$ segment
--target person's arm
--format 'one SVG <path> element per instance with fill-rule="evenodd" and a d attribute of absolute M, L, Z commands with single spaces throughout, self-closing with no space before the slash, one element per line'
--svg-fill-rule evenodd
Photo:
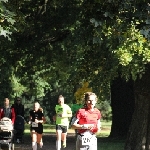
<path fill-rule="evenodd" d="M 89 129 L 89 130 L 93 128 L 94 125 L 92 124 L 81 124 L 83 125 L 79 124 L 78 125 L 79 120 L 79 118 L 78 120 L 75 116 L 72 120 L 71 125 L 72 128 L 75 129 Z"/>
<path fill-rule="evenodd" d="M 1 107 L 0 109 L 0 121 L 2 118 L 2 111 L 3 111 Z"/>
<path fill-rule="evenodd" d="M 38 123 L 42 123 L 42 124 L 46 122 L 46 118 L 43 116 L 41 120 L 39 120 L 35 119 L 35 122 Z"/>
<path fill-rule="evenodd" d="M 29 113 L 29 119 L 28 124 L 31 124 L 32 120 L 31 110 Z"/>
<path fill-rule="evenodd" d="M 79 124 L 78 123 L 79 119 L 75 118 L 77 117 L 73 117 L 71 123 L 71 127 L 74 129 L 83 129 L 80 127 L 83 127 Z"/>
<path fill-rule="evenodd" d="M 93 128 L 94 125 L 92 124 L 79 124 L 80 118 L 81 118 L 80 111 L 81 110 L 78 110 L 75 116 L 75 118 L 74 116 L 71 122 L 71 127 L 74 129 L 89 129 Z"/>
<path fill-rule="evenodd" d="M 67 113 L 68 117 L 72 117 L 72 112 L 70 107 Z"/>
<path fill-rule="evenodd" d="M 22 105 L 22 112 L 21 116 L 24 117 L 24 105 Z"/>
<path fill-rule="evenodd" d="M 98 119 L 98 125 L 97 123 L 98 132 L 100 132 L 101 128 L 101 120 L 100 122 L 101 116 L 101 112 L 99 110 Z"/>
<path fill-rule="evenodd" d="M 43 123 L 46 123 L 46 119 L 43 115 L 42 121 L 43 119 Z"/>
<path fill-rule="evenodd" d="M 98 130 L 99 133 L 101 130 L 101 122 L 99 118 L 97 126 Z"/>
<path fill-rule="evenodd" d="M 61 118 L 62 117 L 67 118 L 72 117 L 72 112 L 68 112 L 67 114 L 62 114 Z"/>
<path fill-rule="evenodd" d="M 53 120 L 55 123 L 56 119 L 56 115 L 57 114 L 53 115 Z"/>
<path fill-rule="evenodd" d="M 67 105 L 68 109 L 67 107 L 67 113 L 66 114 L 62 114 L 61 118 L 62 117 L 67 118 L 72 117 L 72 112 L 70 107 L 68 106 Z"/>
<path fill-rule="evenodd" d="M 32 117 L 30 115 L 29 118 L 28 124 L 31 124 L 32 121 Z"/>
<path fill-rule="evenodd" d="M 14 124 L 15 120 L 15 115 L 16 117 L 15 112 L 14 108 L 11 108 L 11 116 L 12 124 Z"/>

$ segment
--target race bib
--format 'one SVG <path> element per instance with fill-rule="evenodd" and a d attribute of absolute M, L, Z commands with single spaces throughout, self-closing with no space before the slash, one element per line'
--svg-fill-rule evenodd
<path fill-rule="evenodd" d="M 90 138 L 92 137 L 82 136 L 82 145 L 88 145 L 86 146 L 91 145 L 97 145 L 97 138 L 94 137 Z"/>
<path fill-rule="evenodd" d="M 32 122 L 32 127 L 38 127 L 38 123 Z"/>

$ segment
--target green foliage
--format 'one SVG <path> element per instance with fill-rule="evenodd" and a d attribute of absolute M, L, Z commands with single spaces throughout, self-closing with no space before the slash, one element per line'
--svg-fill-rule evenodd
<path fill-rule="evenodd" d="M 0 30 L 1 34 L 0 39 L 1 46 L 0 51 L 1 58 L 0 59 L 1 75 L 0 80 L 1 84 L 0 96 L 3 97 L 7 95 L 14 97 L 18 95 L 26 96 L 28 104 L 32 97 L 40 100 L 46 108 L 46 113 L 48 113 L 48 117 L 52 117 L 53 107 L 57 97 L 60 93 L 66 95 L 66 102 L 70 104 L 74 103 L 76 97 L 77 103 L 81 103 L 81 95 L 88 90 L 95 92 L 102 101 L 110 99 L 110 83 L 120 74 L 128 80 L 131 76 L 135 81 L 138 76 L 142 77 L 142 75 L 145 71 L 145 65 L 149 63 L 150 59 L 149 44 L 149 18 L 148 11 L 150 8 L 147 1 L 121 1 L 107 0 L 84 1 L 74 0 L 70 1 L 66 0 L 54 1 L 36 1 L 30 0 L 26 1 L 20 0 L 21 1 L 12 0 L 8 2 L 5 0 L 0 1 Z M 104 113 L 105 117 L 110 115 L 111 111 L 104 102 Z M 80 84 L 84 81 L 88 81 L 88 86 L 80 90 Z M 4 36 L 8 37 L 13 32 L 10 43 Z M 76 95 L 75 92 L 79 93 Z"/>
<path fill-rule="evenodd" d="M 112 112 L 110 104 L 108 101 L 100 101 L 100 103 L 96 104 L 96 106 L 99 110 L 100 109 L 102 117 L 102 120 L 111 121 L 112 119 Z"/>
<path fill-rule="evenodd" d="M 11 40 L 10 36 L 15 29 L 15 26 L 14 25 L 16 21 L 15 18 L 16 15 L 15 14 L 12 10 L 8 9 L 10 8 L 9 5 L 8 1 L 6 0 L 1 0 L 0 3 L 0 24 L 1 22 L 0 29 L 0 36 L 4 36 L 6 38 L 7 36 L 8 40 Z"/>
<path fill-rule="evenodd" d="M 83 105 L 81 104 L 72 104 L 71 108 L 73 116 L 75 113 L 76 115 L 76 113 L 79 109 L 83 107 Z"/>
<path fill-rule="evenodd" d="M 87 82 L 83 82 L 82 85 L 82 87 L 77 89 L 77 90 L 74 95 L 75 95 L 76 99 L 76 103 L 79 104 L 84 104 L 83 99 L 83 97 L 84 93 L 88 92 L 92 92 L 92 88 L 87 87 L 89 86 L 89 83 Z"/>
<path fill-rule="evenodd" d="M 150 52 L 149 50 L 150 46 L 148 42 L 143 35 L 141 35 L 139 30 L 137 29 L 135 29 L 135 25 L 132 25 L 130 29 L 125 33 L 123 38 L 120 41 L 120 45 L 119 45 L 117 50 L 114 50 L 114 52 L 117 56 L 115 57 L 118 58 L 119 62 L 122 66 L 122 75 L 127 76 L 125 77 L 130 78 L 130 74 L 132 74 L 132 77 L 135 81 L 137 77 L 137 73 L 139 75 L 144 73 L 145 71 L 145 64 L 150 62 Z"/>
<path fill-rule="evenodd" d="M 21 84 L 20 83 L 20 79 L 16 77 L 14 77 L 16 76 L 12 74 L 11 79 L 11 85 L 12 89 L 13 97 L 21 96 L 23 93 L 27 92 L 27 90 L 25 86 Z"/>

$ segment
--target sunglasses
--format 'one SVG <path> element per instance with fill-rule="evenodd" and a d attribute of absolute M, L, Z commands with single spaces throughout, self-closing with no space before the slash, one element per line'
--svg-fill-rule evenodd
<path fill-rule="evenodd" d="M 19 101 L 21 100 L 16 100 Z"/>

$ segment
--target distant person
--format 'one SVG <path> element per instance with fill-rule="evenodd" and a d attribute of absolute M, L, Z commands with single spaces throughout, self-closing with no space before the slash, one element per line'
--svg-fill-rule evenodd
<path fill-rule="evenodd" d="M 97 103 L 97 98 L 96 94 L 91 92 L 87 92 L 86 94 L 85 92 L 84 99 L 85 104 L 84 108 L 79 109 L 76 114 L 76 118 L 73 119 L 71 125 L 72 123 L 72 128 L 77 129 L 78 129 L 78 134 L 76 142 L 76 150 L 86 149 L 87 150 L 97 150 L 97 141 L 96 134 L 100 129 L 101 125 L 100 123 L 101 115 L 100 111 L 96 108 L 95 107 L 96 101 Z"/>
<path fill-rule="evenodd" d="M 43 111 L 41 108 L 39 103 L 37 101 L 36 103 L 35 101 L 33 110 L 30 111 L 30 115 L 29 120 L 31 125 L 30 129 L 32 140 L 32 148 L 33 150 L 37 150 L 37 145 L 38 143 L 41 149 L 43 145 L 42 137 L 43 131 L 43 123 L 45 123 L 45 121 L 46 121 L 44 116 Z"/>
<path fill-rule="evenodd" d="M 8 98 L 5 98 L 4 101 L 4 106 L 0 108 L 0 121 L 3 117 L 7 117 L 7 118 L 11 119 L 12 123 L 13 125 L 15 121 L 15 113 L 14 108 L 10 107 L 10 103 L 8 102 L 10 102 Z"/>
<path fill-rule="evenodd" d="M 16 116 L 20 115 L 21 116 L 24 118 L 24 106 L 21 101 L 21 98 L 19 97 L 17 97 L 13 105 L 11 106 L 14 107 L 15 112 Z"/>
<path fill-rule="evenodd" d="M 19 143 L 22 141 L 22 137 L 24 132 L 25 126 L 24 127 L 25 122 L 24 117 L 24 106 L 21 101 L 21 98 L 19 97 L 18 96 L 15 100 L 13 106 L 12 104 L 12 108 L 14 108 L 15 112 L 15 117 L 16 115 L 15 119 L 14 128 L 16 132 L 16 137 L 15 135 L 16 139 L 16 142 Z"/>
<path fill-rule="evenodd" d="M 53 118 L 55 122 L 56 120 L 56 134 L 57 138 L 56 143 L 56 150 L 60 150 L 61 148 L 61 141 L 63 142 L 62 144 L 64 149 L 66 146 L 66 138 L 69 125 L 69 119 L 67 118 L 72 117 L 72 113 L 71 109 L 68 105 L 64 103 L 64 98 L 61 94 L 58 98 L 58 105 L 55 106 L 55 110 L 56 114 Z"/>

